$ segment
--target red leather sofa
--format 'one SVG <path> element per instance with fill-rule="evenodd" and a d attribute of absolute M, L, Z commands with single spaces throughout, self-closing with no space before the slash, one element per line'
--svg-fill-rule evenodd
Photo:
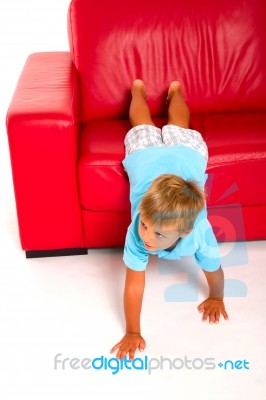
<path fill-rule="evenodd" d="M 265 2 L 261 0 L 225 0 L 221 1 L 175 0 L 136 0 L 129 2 L 122 0 L 72 0 L 69 7 L 68 20 L 70 52 L 33 53 L 27 60 L 16 89 L 7 114 L 7 125 L 21 244 L 28 257 L 58 254 L 84 254 L 88 248 L 123 246 L 127 227 L 130 222 L 129 186 L 127 176 L 121 163 L 124 157 L 123 139 L 129 127 L 128 116 L 131 83 L 136 78 L 144 79 L 148 92 L 148 100 L 155 122 L 160 126 L 166 121 L 165 98 L 169 83 L 176 78 L 182 82 L 185 96 L 191 111 L 191 127 L 201 132 L 209 147 L 208 179 L 207 184 L 209 217 L 219 241 L 266 239 L 266 62 L 265 39 Z"/>

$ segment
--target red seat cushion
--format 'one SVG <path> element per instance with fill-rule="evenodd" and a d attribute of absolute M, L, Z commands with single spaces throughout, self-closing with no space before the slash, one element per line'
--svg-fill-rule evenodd
<path fill-rule="evenodd" d="M 258 205 L 266 203 L 266 188 L 264 184 L 266 168 L 266 140 L 265 135 L 266 117 L 265 113 L 238 114 L 210 115 L 207 116 L 201 115 L 200 121 L 195 121 L 195 124 L 206 140 L 209 150 L 209 160 L 207 170 L 209 175 L 208 184 L 208 205 L 211 206 L 235 204 L 248 205 Z"/>
<path fill-rule="evenodd" d="M 121 211 L 130 210 L 129 193 L 129 188 L 127 180 L 127 175 L 123 167 L 122 162 L 125 153 L 124 146 L 124 138 L 130 127 L 129 121 L 125 120 L 109 120 L 105 121 L 95 121 L 84 124 L 81 131 L 80 148 L 80 155 L 78 169 L 78 175 L 80 199 L 82 208 L 87 210 L 104 211 Z"/>
<path fill-rule="evenodd" d="M 216 206 L 232 204 L 238 204 L 245 205 L 266 203 L 266 189 L 264 184 L 266 167 L 266 144 L 265 135 L 266 115 L 258 113 L 240 114 L 193 115 L 191 121 L 191 127 L 201 132 L 207 143 L 209 150 L 209 159 L 207 171 L 209 175 L 207 185 L 208 197 L 207 206 Z M 81 206 L 84 210 L 106 211 L 123 211 L 130 210 L 129 195 L 129 187 L 126 173 L 123 168 L 122 161 L 124 157 L 124 137 L 130 126 L 128 120 L 111 120 L 107 121 L 95 121 L 84 124 L 81 133 L 78 175 Z M 165 123 L 165 119 L 155 119 L 156 125 L 161 126 Z"/>

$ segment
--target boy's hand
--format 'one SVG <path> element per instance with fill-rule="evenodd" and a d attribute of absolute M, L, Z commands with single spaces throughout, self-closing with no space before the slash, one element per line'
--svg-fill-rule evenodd
<path fill-rule="evenodd" d="M 206 322 L 205 321 L 209 318 L 209 323 L 214 323 L 218 324 L 219 323 L 220 315 L 222 314 L 225 320 L 228 320 L 228 315 L 225 309 L 223 299 L 208 298 L 208 299 L 201 303 L 198 307 L 198 311 L 203 314 L 202 321 Z"/>
<path fill-rule="evenodd" d="M 127 333 L 122 339 L 122 340 L 115 345 L 110 351 L 112 354 L 115 350 L 119 349 L 118 350 L 115 357 L 119 359 L 125 357 L 129 352 L 129 359 L 133 361 L 136 350 L 139 349 L 139 351 L 143 351 L 145 349 L 146 345 L 145 341 L 140 334 L 136 333 Z"/>

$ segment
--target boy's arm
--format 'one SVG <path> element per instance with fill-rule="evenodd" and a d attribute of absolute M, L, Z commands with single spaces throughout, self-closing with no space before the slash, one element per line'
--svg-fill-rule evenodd
<path fill-rule="evenodd" d="M 221 267 L 216 271 L 212 272 L 208 272 L 203 270 L 208 283 L 209 289 L 209 295 L 208 299 L 203 302 L 198 307 L 199 312 L 203 313 L 202 321 L 206 321 L 209 317 L 209 323 L 218 323 L 220 318 L 221 313 L 226 320 L 229 318 L 226 312 L 223 300 L 224 292 L 224 275 Z"/>
<path fill-rule="evenodd" d="M 145 286 L 145 271 L 135 271 L 127 268 L 126 272 L 126 276 L 124 294 L 124 308 L 126 323 L 126 333 L 136 334 L 140 334 L 140 316 L 141 312 L 143 295 Z"/>
<path fill-rule="evenodd" d="M 133 360 L 137 347 L 141 352 L 145 347 L 146 345 L 144 340 L 141 335 L 140 321 L 140 317 L 142 305 L 142 302 L 145 284 L 145 271 L 135 271 L 127 268 L 126 272 L 126 276 L 124 294 L 124 308 L 126 324 L 126 333 L 122 340 L 115 345 L 111 350 L 111 353 L 118 349 L 116 356 L 118 358 L 123 358 L 129 352 L 129 358 Z"/>

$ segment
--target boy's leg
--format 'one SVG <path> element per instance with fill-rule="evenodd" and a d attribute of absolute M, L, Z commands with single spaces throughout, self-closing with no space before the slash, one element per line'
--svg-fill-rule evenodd
<path fill-rule="evenodd" d="M 156 146 L 164 146 L 162 140 L 161 129 L 157 128 L 153 122 L 151 116 L 149 108 L 146 101 L 146 92 L 145 87 L 143 81 L 138 79 L 133 82 L 132 89 L 132 98 L 129 111 L 129 117 L 132 127 L 126 135 L 124 140 L 126 152 L 126 156 L 136 151 L 146 148 Z"/>
<path fill-rule="evenodd" d="M 190 112 L 188 107 L 183 97 L 181 86 L 178 81 L 173 81 L 170 85 L 168 93 L 168 99 L 169 103 L 168 112 L 168 125 L 176 125 L 183 128 L 189 128 Z"/>
<path fill-rule="evenodd" d="M 132 95 L 132 98 L 129 111 L 129 117 L 132 127 L 145 124 L 155 126 L 152 120 L 149 108 L 146 101 L 146 97 L 147 97 L 145 88 L 144 84 L 142 80 L 137 79 L 133 83 L 131 91 Z"/>
<path fill-rule="evenodd" d="M 197 151 L 204 156 L 205 159 L 208 160 L 208 151 L 207 146 L 201 134 L 197 131 L 193 130 L 189 128 L 190 112 L 188 107 L 183 97 L 181 86 L 178 81 L 173 81 L 170 86 L 168 93 L 169 106 L 168 111 L 168 124 L 162 128 L 162 136 L 165 146 L 177 146 L 181 145 L 192 148 L 192 149 Z"/>

